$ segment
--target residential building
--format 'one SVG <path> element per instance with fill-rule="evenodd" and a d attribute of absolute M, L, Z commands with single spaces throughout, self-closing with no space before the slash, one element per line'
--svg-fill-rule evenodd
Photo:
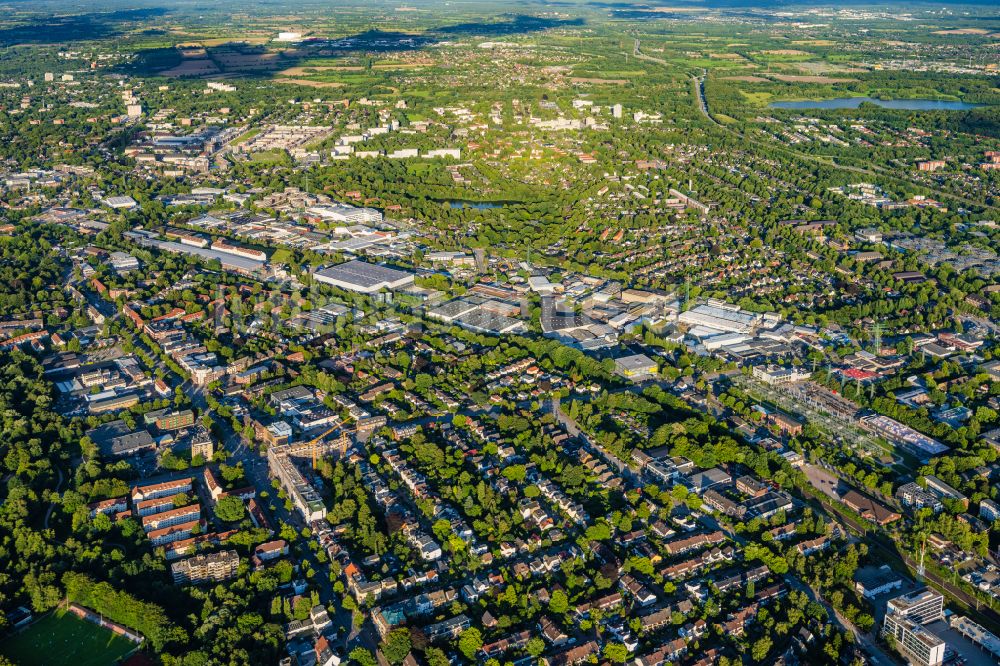
<path fill-rule="evenodd" d="M 326 514 L 326 508 L 321 496 L 304 477 L 292 458 L 288 453 L 289 445 L 273 446 L 268 448 L 267 457 L 271 474 L 278 478 L 293 504 L 307 523 L 323 518 Z"/>
<path fill-rule="evenodd" d="M 980 503 L 980 507 L 979 516 L 984 520 L 990 523 L 996 522 L 1000 517 L 1000 505 L 989 499 L 983 499 Z"/>
<path fill-rule="evenodd" d="M 225 550 L 214 553 L 199 555 L 171 564 L 171 573 L 176 584 L 196 584 L 205 582 L 226 580 L 236 575 L 238 569 L 240 558 L 235 550 Z"/>

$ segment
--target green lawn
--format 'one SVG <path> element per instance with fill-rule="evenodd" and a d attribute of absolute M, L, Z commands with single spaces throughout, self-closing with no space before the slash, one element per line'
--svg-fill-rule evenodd
<path fill-rule="evenodd" d="M 67 612 L 58 611 L 39 620 L 23 632 L 12 636 L 0 643 L 0 653 L 12 660 L 18 666 L 43 666 L 56 663 L 78 666 L 111 666 L 134 648 L 135 644 L 128 640 L 94 624 L 82 620 Z"/>
<path fill-rule="evenodd" d="M 282 248 L 275 251 L 272 255 L 270 261 L 273 263 L 287 263 L 293 258 L 293 252 L 287 248 Z"/>
<path fill-rule="evenodd" d="M 267 166 L 291 162 L 288 154 L 283 150 L 274 149 L 276 150 L 252 152 L 248 160 L 252 163 Z"/>

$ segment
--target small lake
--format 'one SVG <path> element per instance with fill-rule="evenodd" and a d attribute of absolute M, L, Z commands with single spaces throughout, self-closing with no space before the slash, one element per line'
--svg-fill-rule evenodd
<path fill-rule="evenodd" d="M 884 108 L 910 110 L 925 110 L 930 111 L 941 110 L 948 111 L 973 109 L 984 105 L 955 101 L 919 99 L 884 100 L 868 97 L 849 97 L 824 100 L 813 100 L 774 102 L 769 104 L 769 108 L 786 109 L 858 109 L 862 103 L 870 103 Z"/>
<path fill-rule="evenodd" d="M 503 202 L 485 202 L 461 200 L 450 200 L 445 202 L 450 208 L 457 209 L 467 208 L 469 209 L 484 210 L 500 208 L 504 207 L 507 203 Z"/>

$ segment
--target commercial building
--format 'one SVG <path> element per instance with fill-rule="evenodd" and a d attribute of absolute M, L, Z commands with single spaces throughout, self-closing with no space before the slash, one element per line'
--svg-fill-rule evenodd
<path fill-rule="evenodd" d="M 236 575 L 240 558 L 235 550 L 226 550 L 215 553 L 200 555 L 171 564 L 171 571 L 175 584 L 196 584 L 204 582 L 225 580 Z"/>
<path fill-rule="evenodd" d="M 267 253 L 261 250 L 233 244 L 218 238 L 211 246 L 211 249 L 220 252 L 263 262 L 267 261 Z"/>
<path fill-rule="evenodd" d="M 931 492 L 914 482 L 909 482 L 899 487 L 895 494 L 896 498 L 905 506 L 915 509 L 926 508 L 930 508 L 936 513 L 943 509 L 943 506 L 935 493 Z"/>
<path fill-rule="evenodd" d="M 855 490 L 851 489 L 839 496 L 843 504 L 866 519 L 883 526 L 900 519 L 901 515 L 888 507 L 866 496 Z"/>
<path fill-rule="evenodd" d="M 715 486 L 723 485 L 727 485 L 732 482 L 732 478 L 729 474 L 718 468 L 710 469 L 691 474 L 687 478 L 687 485 L 696 493 L 702 493 L 706 490 Z"/>
<path fill-rule="evenodd" d="M 117 251 L 110 254 L 109 261 L 111 267 L 118 273 L 124 273 L 129 271 L 136 270 L 140 267 L 138 260 L 130 254 L 123 252 Z"/>
<path fill-rule="evenodd" d="M 176 430 L 194 425 L 195 418 L 193 410 L 186 410 L 171 412 L 164 410 L 160 411 L 146 414 L 144 419 L 147 425 L 155 425 L 159 430 L 164 431 Z"/>
<path fill-rule="evenodd" d="M 308 208 L 306 212 L 308 216 L 326 221 L 355 225 L 360 224 L 380 223 L 383 219 L 382 213 L 372 208 L 360 208 L 341 203 L 335 203 Z"/>
<path fill-rule="evenodd" d="M 963 616 L 955 615 L 950 618 L 949 623 L 952 628 L 960 633 L 990 655 L 1000 663 L 1000 638 L 977 623 Z"/>
<path fill-rule="evenodd" d="M 658 366 L 656 362 L 643 354 L 637 354 L 614 359 L 616 374 L 629 379 L 638 380 L 655 376 L 658 371 Z"/>
<path fill-rule="evenodd" d="M 937 666 L 943 663 L 946 645 L 942 640 L 918 623 L 907 617 L 890 613 L 886 615 L 882 635 L 888 637 L 892 637 L 899 652 L 912 664 L 916 666 Z"/>
<path fill-rule="evenodd" d="M 103 453 L 112 456 L 130 456 L 142 452 L 156 450 L 155 442 L 147 430 L 139 430 L 135 432 L 127 433 L 96 442 Z"/>
<path fill-rule="evenodd" d="M 267 264 L 265 262 L 204 247 L 197 247 L 176 242 L 160 240 L 154 232 L 143 230 L 125 232 L 123 235 L 139 245 L 146 247 L 153 247 L 163 251 L 196 256 L 206 261 L 218 260 L 223 269 L 245 275 L 258 274 L 265 271 Z"/>
<path fill-rule="evenodd" d="M 807 380 L 811 376 L 808 371 L 791 368 L 785 368 L 773 366 L 755 366 L 752 371 L 753 377 L 769 385 L 784 385 Z"/>
<path fill-rule="evenodd" d="M 749 334 L 759 319 L 758 315 L 742 312 L 737 309 L 710 304 L 697 306 L 680 314 L 678 320 L 691 326 L 699 326 L 723 332 Z"/>
<path fill-rule="evenodd" d="M 330 267 L 314 272 L 314 278 L 320 282 L 351 291 L 368 294 L 376 293 L 384 289 L 393 290 L 412 284 L 414 280 L 414 274 L 408 272 L 358 260 L 353 260 L 342 264 Z"/>
<path fill-rule="evenodd" d="M 855 576 L 855 590 L 865 598 L 870 599 L 895 589 L 899 589 L 902 585 L 902 578 L 887 565 L 883 565 L 877 568 L 871 567 L 860 569 Z"/>
<path fill-rule="evenodd" d="M 138 204 L 131 196 L 112 196 L 105 199 L 104 203 L 108 206 L 116 210 L 137 208 Z"/>
<path fill-rule="evenodd" d="M 888 601 L 882 635 L 893 638 L 896 648 L 909 662 L 918 666 L 937 666 L 943 662 L 946 647 L 945 642 L 923 626 L 944 618 L 944 596 L 930 589 L 924 589 L 892 599 Z"/>
<path fill-rule="evenodd" d="M 907 617 L 923 625 L 942 619 L 944 615 L 944 596 L 930 589 L 924 589 L 891 599 L 887 605 L 887 614 L 893 614 Z"/>

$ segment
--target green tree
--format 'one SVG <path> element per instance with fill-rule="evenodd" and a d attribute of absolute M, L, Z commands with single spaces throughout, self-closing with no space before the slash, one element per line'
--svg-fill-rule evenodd
<path fill-rule="evenodd" d="M 450 663 L 444 651 L 439 648 L 433 647 L 429 647 L 424 652 L 424 656 L 428 666 L 449 666 Z"/>
<path fill-rule="evenodd" d="M 458 643 L 458 648 L 468 660 L 474 660 L 476 655 L 483 645 L 483 639 L 480 631 L 476 628 L 471 628 L 464 631 L 460 637 Z"/>
<path fill-rule="evenodd" d="M 567 612 L 569 605 L 568 597 L 564 591 L 560 589 L 556 589 L 551 594 L 548 606 L 552 612 L 561 615 Z"/>
<path fill-rule="evenodd" d="M 357 647 L 351 651 L 348 657 L 351 663 L 359 664 L 357 666 L 376 666 L 376 660 L 370 651 L 362 647 Z"/>
<path fill-rule="evenodd" d="M 763 661 L 770 651 L 772 646 L 771 639 L 765 636 L 756 641 L 753 645 L 751 655 L 755 662 L 759 662 Z"/>
<path fill-rule="evenodd" d="M 615 663 L 624 663 L 628 658 L 628 649 L 623 644 L 611 642 L 605 645 L 603 652 L 604 656 L 609 660 Z"/>
<path fill-rule="evenodd" d="M 245 515 L 245 507 L 243 502 L 239 497 L 231 496 L 221 497 L 216 504 L 214 511 L 216 516 L 221 520 L 225 522 L 235 522 L 243 519 Z"/>
<path fill-rule="evenodd" d="M 410 652 L 412 646 L 409 628 L 404 627 L 391 630 L 384 639 L 380 647 L 387 660 L 392 664 L 401 664 Z"/>

